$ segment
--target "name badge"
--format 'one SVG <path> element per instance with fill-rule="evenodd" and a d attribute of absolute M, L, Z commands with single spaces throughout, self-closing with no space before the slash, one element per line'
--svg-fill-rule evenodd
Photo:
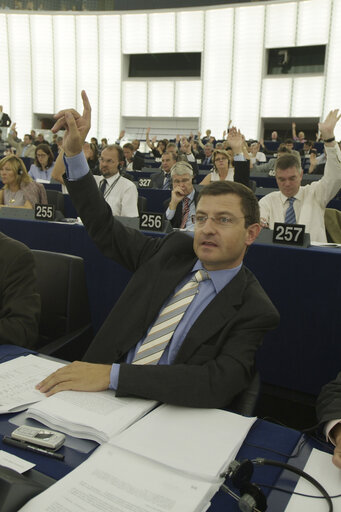
<path fill-rule="evenodd" d="M 50 221 L 55 219 L 55 206 L 52 204 L 37 204 L 39 203 L 35 204 L 35 219 L 38 220 L 48 220 Z"/>
<path fill-rule="evenodd" d="M 304 242 L 305 225 L 297 224 L 275 223 L 273 233 L 273 243 L 291 245 L 299 246 L 303 246 Z"/>

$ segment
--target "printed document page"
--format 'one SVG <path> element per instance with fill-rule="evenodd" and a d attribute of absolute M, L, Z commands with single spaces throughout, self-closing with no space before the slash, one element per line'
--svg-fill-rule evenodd
<path fill-rule="evenodd" d="M 256 418 L 248 418 L 226 411 L 215 409 L 201 409 L 162 405 L 143 418 L 124 432 L 112 439 L 111 443 L 182 471 L 202 476 L 208 479 L 216 477 L 225 469 L 234 458 Z"/>
<path fill-rule="evenodd" d="M 336 467 L 332 462 L 332 455 L 316 449 L 313 449 L 304 469 L 304 471 L 317 480 L 326 490 L 330 496 L 341 494 L 341 470 Z M 325 499 L 308 498 L 296 495 L 292 495 L 285 512 L 318 512 L 328 510 L 328 505 Z M 320 492 L 308 481 L 301 477 L 296 485 L 295 492 L 321 497 Z M 333 504 L 334 512 L 341 512 L 341 498 L 336 498 L 332 500 Z"/>
<path fill-rule="evenodd" d="M 35 385 L 52 373 L 65 364 L 33 355 L 25 355 L 0 364 L 0 413 L 14 412 L 26 409 L 29 404 L 46 399 L 45 395 L 35 389 Z"/>
<path fill-rule="evenodd" d="M 63 391 L 45 399 L 43 404 L 34 404 L 28 409 L 27 416 L 47 425 L 51 428 L 55 428 L 73 436 L 91 440 L 101 443 L 128 427 L 157 405 L 155 401 L 129 397 L 125 398 L 116 398 L 114 390 L 108 390 L 99 392 Z"/>
<path fill-rule="evenodd" d="M 72 472 L 22 507 L 19 512 L 73 512 L 77 510 L 84 512 L 107 512 L 113 510 L 120 512 L 201 512 L 207 509 L 211 498 L 218 490 L 222 481 L 218 480 L 212 484 L 198 478 L 182 475 L 158 464 L 122 450 L 109 444 L 105 444 L 98 448 L 91 457 Z"/>

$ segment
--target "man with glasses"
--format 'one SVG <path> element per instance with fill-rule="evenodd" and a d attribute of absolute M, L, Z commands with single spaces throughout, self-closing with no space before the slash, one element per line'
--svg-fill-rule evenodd
<path fill-rule="evenodd" d="M 113 215 L 129 217 L 138 217 L 137 200 L 138 195 L 136 186 L 128 179 L 120 175 L 119 169 L 124 162 L 124 156 L 122 148 L 117 145 L 108 145 L 102 152 L 99 159 L 101 176 L 94 176 L 102 195 L 110 206 Z"/>
<path fill-rule="evenodd" d="M 279 318 L 277 311 L 254 276 L 242 263 L 246 249 L 253 243 L 260 231 L 258 202 L 254 194 L 246 187 L 238 183 L 220 182 L 210 184 L 201 191 L 196 211 L 194 239 L 186 233 L 174 232 L 163 238 L 149 237 L 138 231 L 128 229 L 116 221 L 98 192 L 81 151 L 83 142 L 90 128 L 90 104 L 83 90 L 84 111 L 82 116 L 73 110 L 59 112 L 53 131 L 66 128 L 63 144 L 67 163 L 66 183 L 72 200 L 93 240 L 106 255 L 131 271 L 133 276 L 84 356 L 84 362 L 75 362 L 49 376 L 36 386 L 40 391 L 49 395 L 67 389 L 93 391 L 115 388 L 117 396 L 136 396 L 182 406 L 223 408 L 229 405 L 235 396 L 248 387 L 253 376 L 255 354 L 262 341 L 265 332 L 277 326 Z"/>
<path fill-rule="evenodd" d="M 199 194 L 199 192 L 194 189 L 192 181 L 193 179 L 193 170 L 189 163 L 180 161 L 173 166 L 171 171 L 172 185 L 171 199 L 165 202 L 164 204 L 167 209 L 165 215 L 167 219 L 171 222 L 173 228 L 180 228 L 189 231 L 194 231 L 194 225 L 192 218 L 195 213 L 195 208 Z"/>

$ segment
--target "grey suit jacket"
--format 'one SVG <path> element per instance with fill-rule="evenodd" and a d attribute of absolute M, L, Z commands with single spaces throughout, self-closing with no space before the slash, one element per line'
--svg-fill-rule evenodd
<path fill-rule="evenodd" d="M 186 234 L 174 232 L 163 238 L 148 237 L 138 231 L 126 228 L 114 218 L 94 183 L 93 177 L 89 174 L 77 182 L 68 182 L 67 186 L 73 203 L 79 213 L 88 232 L 105 256 L 113 259 L 134 273 L 128 284 L 84 356 L 85 361 L 101 363 L 121 362 L 117 396 L 133 395 L 178 405 L 200 407 L 224 407 L 232 401 L 233 397 L 247 387 L 253 374 L 255 352 L 261 344 L 264 332 L 277 326 L 279 317 L 277 311 L 251 272 L 245 266 L 230 283 L 212 301 L 195 322 L 185 338 L 174 363 L 170 365 L 134 365 L 122 363 L 125 355 L 145 334 L 157 315 L 161 307 L 182 279 L 190 272 L 197 258 L 193 250 L 193 240 Z"/>

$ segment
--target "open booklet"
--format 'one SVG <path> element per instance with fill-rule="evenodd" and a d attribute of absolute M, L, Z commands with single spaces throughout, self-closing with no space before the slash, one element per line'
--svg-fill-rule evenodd
<path fill-rule="evenodd" d="M 98 448 L 90 458 L 61 480 L 33 499 L 20 510 L 24 512 L 45 512 L 56 510 L 63 512 L 78 510 L 93 512 L 114 510 L 118 512 L 203 512 L 209 507 L 211 499 L 218 490 L 223 480 L 221 474 L 235 456 L 255 419 L 243 417 L 229 412 L 213 409 L 195 409 L 161 405 L 126 430 Z"/>
<path fill-rule="evenodd" d="M 31 404 L 42 400 L 46 398 L 44 394 L 35 389 L 35 385 L 52 373 L 65 364 L 30 354 L 26 356 L 22 356 L 0 364 L 0 413 L 17 412 L 26 409 Z"/>

